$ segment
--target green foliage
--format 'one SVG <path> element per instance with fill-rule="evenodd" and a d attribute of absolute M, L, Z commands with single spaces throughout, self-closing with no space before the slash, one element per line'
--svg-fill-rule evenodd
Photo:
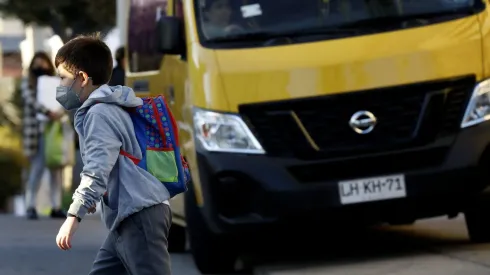
<path fill-rule="evenodd" d="M 6 118 L 1 120 L 0 121 L 0 175 L 2 175 L 0 178 L 0 210 L 5 208 L 7 200 L 12 196 L 21 192 L 22 190 L 22 170 L 28 164 L 22 153 L 20 124 L 14 122 L 20 121 L 21 116 L 19 115 L 22 108 L 20 85 L 20 80 L 16 80 L 15 89 L 11 99 L 7 102 L 2 102 L 2 107 L 11 104 L 16 110 L 16 118 L 11 115 L 7 115 L 4 113 L 8 110 L 4 108 L 0 108 L 0 117 Z M 7 93 L 10 91 L 0 91 L 0 92 Z"/>
<path fill-rule="evenodd" d="M 95 32 L 106 32 L 115 25 L 116 15 L 116 0 L 21 0 L 5 0 L 0 2 L 0 12 L 7 16 L 16 17 L 28 24 L 33 23 L 43 26 L 48 26 L 52 27 L 54 32 L 60 36 L 65 41 L 78 34 L 83 34 Z"/>
<path fill-rule="evenodd" d="M 13 132 L 11 128 L 6 126 L 0 126 L 0 174 L 2 175 L 0 178 L 0 210 L 4 208 L 8 199 L 14 195 L 20 193 L 22 189 L 22 169 L 26 166 L 27 162 L 22 155 L 20 134 Z"/>

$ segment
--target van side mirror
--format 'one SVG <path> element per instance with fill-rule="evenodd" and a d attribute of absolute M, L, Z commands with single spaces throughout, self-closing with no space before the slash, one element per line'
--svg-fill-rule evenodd
<path fill-rule="evenodd" d="M 186 53 L 185 33 L 183 20 L 181 18 L 170 16 L 162 16 L 157 23 L 156 34 L 156 38 L 157 48 L 160 53 L 164 54 L 185 55 Z"/>

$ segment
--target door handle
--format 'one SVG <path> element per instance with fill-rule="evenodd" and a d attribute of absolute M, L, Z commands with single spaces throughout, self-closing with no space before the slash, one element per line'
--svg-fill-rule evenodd
<path fill-rule="evenodd" d="M 168 86 L 166 90 L 167 90 L 166 92 L 168 100 L 168 103 L 172 105 L 174 105 L 175 101 L 175 93 L 173 85 L 169 86 Z"/>

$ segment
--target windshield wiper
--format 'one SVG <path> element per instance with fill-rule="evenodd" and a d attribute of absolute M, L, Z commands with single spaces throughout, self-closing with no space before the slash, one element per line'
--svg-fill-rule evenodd
<path fill-rule="evenodd" d="M 246 41 L 257 41 L 266 40 L 277 37 L 275 33 L 273 32 L 263 31 L 259 31 L 261 32 L 247 32 L 234 34 L 230 34 L 225 36 L 221 36 L 213 38 L 208 39 L 207 41 L 210 42 L 225 42 Z"/>
<path fill-rule="evenodd" d="M 298 37 L 308 36 L 315 35 L 322 35 L 335 37 L 352 35 L 359 32 L 359 30 L 354 29 L 331 27 L 327 27 L 324 26 L 320 27 L 316 27 L 305 29 L 301 29 L 281 31 L 268 31 L 250 32 L 235 34 L 219 37 L 208 39 L 209 42 L 227 42 L 250 41 L 262 41 L 266 42 L 272 39 L 292 39 Z"/>
<path fill-rule="evenodd" d="M 342 26 L 341 28 L 340 28 L 336 26 L 320 26 L 318 27 L 313 27 L 305 29 L 299 29 L 283 32 L 283 36 L 297 37 L 313 35 L 319 35 L 336 36 L 334 37 L 347 35 L 351 36 L 351 35 L 359 33 L 359 30 L 354 28 L 347 28 Z"/>
<path fill-rule="evenodd" d="M 369 28 L 376 27 L 384 27 L 388 24 L 403 23 L 413 21 L 417 21 L 426 20 L 448 16 L 467 16 L 475 14 L 477 12 L 471 8 L 467 8 L 465 9 L 451 10 L 435 12 L 400 15 L 387 16 L 364 19 L 335 26 L 341 28 L 354 28 L 365 27 Z"/>

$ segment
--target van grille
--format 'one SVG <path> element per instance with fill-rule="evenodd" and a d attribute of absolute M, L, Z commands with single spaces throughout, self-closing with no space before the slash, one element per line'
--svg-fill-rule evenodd
<path fill-rule="evenodd" d="M 476 81 L 474 76 L 378 89 L 323 96 L 262 103 L 247 104 L 239 106 L 239 111 L 259 140 L 268 154 L 272 156 L 307 158 L 326 158 L 357 154 L 361 152 L 379 152 L 426 144 L 441 136 L 452 135 L 457 131 L 467 102 Z M 361 110 L 371 111 L 376 117 L 378 122 L 372 133 L 364 135 L 356 134 L 348 123 L 352 115 Z M 302 125 L 297 124 L 299 119 Z"/>
<path fill-rule="evenodd" d="M 365 157 L 351 158 L 340 161 L 332 161 L 325 163 L 322 162 L 313 164 L 299 165 L 288 167 L 288 170 L 292 176 L 300 182 L 307 183 L 329 181 L 353 178 L 369 177 L 372 176 L 395 173 L 405 173 L 421 169 L 436 167 L 442 163 L 445 159 L 448 151 L 448 147 L 438 147 L 432 149 L 384 154 L 377 155 L 373 155 Z"/>

